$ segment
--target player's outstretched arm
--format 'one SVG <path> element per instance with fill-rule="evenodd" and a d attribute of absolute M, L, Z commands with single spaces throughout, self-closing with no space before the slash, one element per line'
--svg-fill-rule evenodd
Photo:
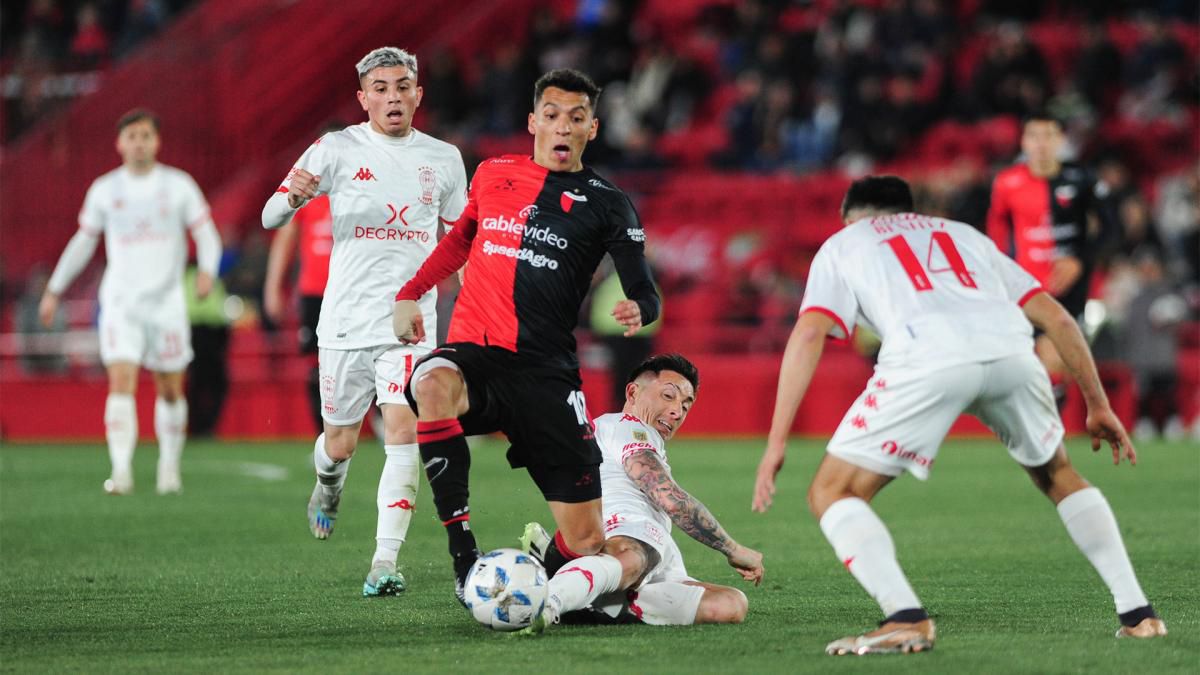
<path fill-rule="evenodd" d="M 828 316 L 819 312 L 805 312 L 798 319 L 786 346 L 781 365 L 774 411 L 766 449 L 758 467 L 752 507 L 754 511 L 765 512 L 771 505 L 775 491 L 775 477 L 783 467 L 788 437 L 798 408 L 810 384 L 823 351 L 825 339 L 835 322 Z"/>
<path fill-rule="evenodd" d="M 1131 464 L 1136 464 L 1136 451 L 1122 424 L 1113 411 L 1102 385 L 1092 356 L 1085 340 L 1074 318 L 1055 300 L 1048 293 L 1040 292 L 1024 304 L 1023 310 L 1031 322 L 1046 333 L 1052 342 L 1070 373 L 1080 388 L 1088 410 L 1086 426 L 1092 438 L 1093 451 L 1098 451 L 1103 441 L 1112 447 L 1114 464 L 1119 464 L 1122 458 L 1128 458 Z"/>
<path fill-rule="evenodd" d="M 730 566 L 734 567 L 743 578 L 756 584 L 760 584 L 764 572 L 761 553 L 738 544 L 724 529 L 705 505 L 693 497 L 675 482 L 654 451 L 646 449 L 632 452 L 624 459 L 623 466 L 628 476 L 648 498 L 668 515 L 675 526 L 697 541 L 724 554 Z"/>

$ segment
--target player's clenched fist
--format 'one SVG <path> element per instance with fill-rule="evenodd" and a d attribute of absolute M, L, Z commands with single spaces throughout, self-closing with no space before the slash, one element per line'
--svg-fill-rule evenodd
<path fill-rule="evenodd" d="M 752 582 L 756 585 L 760 584 L 764 575 L 763 558 L 762 553 L 739 544 L 728 554 L 727 559 L 730 565 L 736 569 L 746 581 Z"/>
<path fill-rule="evenodd" d="M 425 339 L 425 328 L 423 324 L 423 315 L 417 302 L 412 300 L 400 300 L 395 302 L 393 317 L 393 329 L 397 338 L 404 344 L 417 344 Z"/>
<path fill-rule="evenodd" d="M 319 184 L 321 179 L 320 175 L 314 175 L 302 169 L 296 168 L 293 173 L 289 182 L 288 199 L 289 206 L 294 209 L 300 208 L 308 201 L 316 197 Z"/>

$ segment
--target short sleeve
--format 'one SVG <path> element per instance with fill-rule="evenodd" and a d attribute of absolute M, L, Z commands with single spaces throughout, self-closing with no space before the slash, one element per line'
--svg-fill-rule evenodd
<path fill-rule="evenodd" d="M 79 228 L 91 236 L 98 236 L 103 232 L 105 221 L 105 212 L 103 206 L 103 191 L 98 180 L 90 186 L 87 192 L 78 217 Z"/>
<path fill-rule="evenodd" d="M 833 242 L 827 241 L 818 252 L 811 266 L 801 307 L 800 314 L 808 312 L 817 312 L 827 315 L 835 321 L 835 326 L 831 329 L 830 336 L 840 339 L 848 339 L 853 331 L 859 307 L 858 301 L 842 273 Z"/>
<path fill-rule="evenodd" d="M 443 223 L 449 225 L 457 221 L 464 211 L 468 202 L 468 190 L 465 170 L 460 154 L 456 149 L 448 167 L 449 179 L 444 188 L 441 198 L 439 215 Z"/>
<path fill-rule="evenodd" d="M 625 415 L 620 422 L 616 425 L 612 439 L 613 444 L 619 449 L 619 455 L 622 465 L 634 452 L 649 451 L 663 458 L 663 452 L 656 444 L 657 437 L 648 432 L 643 424 L 633 416 Z"/>
<path fill-rule="evenodd" d="M 183 212 L 185 222 L 189 228 L 197 226 L 209 216 L 209 207 L 205 198 L 198 185 L 192 177 L 184 174 L 181 182 L 183 194 Z"/>
<path fill-rule="evenodd" d="M 321 177 L 317 190 L 318 194 L 329 194 L 333 187 L 336 167 L 336 154 L 332 146 L 336 143 L 334 136 L 335 132 L 330 132 L 316 141 L 305 151 L 285 177 L 277 191 L 282 192 L 288 191 L 290 181 L 297 170 L 302 169 L 315 176 Z"/>

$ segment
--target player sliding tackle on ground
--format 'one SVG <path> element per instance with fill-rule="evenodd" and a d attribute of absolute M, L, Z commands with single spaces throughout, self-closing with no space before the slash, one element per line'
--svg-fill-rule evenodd
<path fill-rule="evenodd" d="M 1073 469 L 1062 443 L 1063 431 L 1046 372 L 1034 355 L 1031 322 L 1049 336 L 1080 387 L 1088 407 L 1087 427 L 1095 450 L 1105 441 L 1111 445 L 1115 465 L 1123 458 L 1136 463 L 1135 450 L 1103 391 L 1091 356 L 1074 319 L 1027 273 L 969 225 L 913 213 L 912 194 L 904 181 L 891 176 L 862 178 L 849 188 L 840 213 L 846 227 L 824 243 L 813 262 L 800 314 L 784 354 L 768 445 L 758 470 L 752 508 L 764 512 L 771 504 L 794 416 L 811 382 L 826 336 L 848 339 L 857 319 L 874 328 L 883 339 L 876 372 L 834 435 L 809 490 L 808 503 L 839 559 L 879 604 L 886 618 L 878 630 L 834 641 L 825 648 L 828 654 L 909 653 L 933 648 L 935 627 L 899 566 L 890 532 L 868 504 L 878 491 L 905 471 L 925 481 L 944 437 L 961 412 L 971 413 L 990 427 L 1055 505 L 1070 535 L 1112 592 L 1121 625 L 1117 637 L 1151 638 L 1167 633 L 1138 583 L 1108 502 Z"/>
<path fill-rule="evenodd" d="M 622 412 L 600 416 L 593 421 L 603 458 L 600 468 L 606 540 L 602 552 L 617 558 L 623 568 L 620 586 L 614 591 L 599 596 L 586 572 L 568 564 L 551 579 L 545 612 L 524 633 L 536 634 L 568 613 L 590 606 L 595 610 L 585 616 L 571 615 L 570 620 L 609 622 L 640 622 L 653 625 L 689 625 L 695 623 L 740 623 L 748 610 L 746 595 L 736 588 L 698 581 L 688 575 L 679 548 L 670 535 L 673 524 L 692 538 L 726 556 L 728 563 L 745 579 L 759 585 L 763 577 L 762 554 L 735 542 L 704 505 L 676 483 L 667 460 L 666 442 L 681 428 L 696 398 L 700 374 L 692 363 L 680 355 L 659 355 L 646 360 L 632 372 L 626 385 L 626 402 Z M 522 548 L 540 558 L 551 540 L 539 524 L 530 522 L 522 539 Z"/>

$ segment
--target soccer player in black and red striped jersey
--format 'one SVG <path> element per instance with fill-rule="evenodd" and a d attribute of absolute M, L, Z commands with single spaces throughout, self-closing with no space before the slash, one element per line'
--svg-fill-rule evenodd
<path fill-rule="evenodd" d="M 426 330 L 415 300 L 442 279 L 468 263 L 446 343 L 416 365 L 405 394 L 418 412 L 418 440 L 438 515 L 447 529 L 459 600 L 466 575 L 479 553 L 469 524 L 468 477 L 470 458 L 464 435 L 503 431 L 512 444 L 507 457 L 512 468 L 526 468 L 546 499 L 559 530 L 545 561 L 550 574 L 572 561 L 561 573 L 575 575 L 584 593 L 594 596 L 615 589 L 621 580 L 621 565 L 614 557 L 598 554 L 604 542 L 599 467 L 601 456 L 581 389 L 574 329 L 594 271 L 606 253 L 612 257 L 627 299 L 616 303 L 611 313 L 632 335 L 659 316 L 660 302 L 644 254 L 645 233 L 628 196 L 582 163 L 583 151 L 599 130 L 595 112 L 599 88 L 583 73 L 562 68 L 545 74 L 536 82 L 528 129 L 535 139 L 533 156 L 502 156 L 482 162 L 473 179 L 466 210 L 418 272 L 397 294 L 393 328 L 402 342 L 420 341 Z"/>

